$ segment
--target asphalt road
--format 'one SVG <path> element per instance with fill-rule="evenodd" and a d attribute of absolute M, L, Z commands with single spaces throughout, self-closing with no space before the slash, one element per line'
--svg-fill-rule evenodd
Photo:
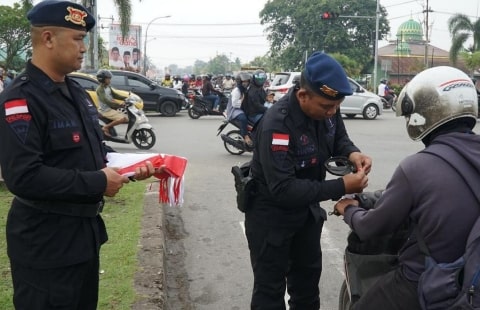
<path fill-rule="evenodd" d="M 251 154 L 237 156 L 226 153 L 220 138 L 216 136 L 216 130 L 221 123 L 222 117 L 203 117 L 197 120 L 191 120 L 184 111 L 175 117 L 170 118 L 153 115 L 148 116 L 156 131 L 157 143 L 151 152 L 180 155 L 189 159 L 185 177 L 185 201 L 182 207 L 174 209 L 166 207 L 167 220 L 173 220 L 181 224 L 176 242 L 181 244 L 181 248 L 169 249 L 167 244 L 167 254 L 177 260 L 179 270 L 170 270 L 170 274 L 185 278 L 183 284 L 188 296 L 182 296 L 185 306 L 175 305 L 168 308 L 172 309 L 225 310 L 248 309 L 252 285 L 252 275 L 249 260 L 249 252 L 243 228 L 244 215 L 236 209 L 233 177 L 230 172 L 231 166 L 250 160 Z M 358 117 L 354 119 L 344 119 L 350 136 L 357 146 L 373 159 L 373 169 L 369 177 L 369 191 L 383 188 L 401 159 L 421 149 L 423 144 L 409 139 L 406 133 L 404 119 L 396 117 L 392 111 L 387 110 L 373 122 Z M 348 228 L 339 217 L 330 216 L 324 227 L 322 235 L 323 263 L 323 271 L 320 283 L 321 299 L 321 308 L 331 310 L 338 309 L 338 296 L 343 277 L 343 264 L 342 259 Z M 123 145 L 112 143 L 112 147 L 121 152 L 137 152 L 133 145 Z M 328 211 L 332 210 L 333 202 L 325 202 L 321 205 Z M 183 255 L 176 255 L 175 251 L 184 251 Z"/>

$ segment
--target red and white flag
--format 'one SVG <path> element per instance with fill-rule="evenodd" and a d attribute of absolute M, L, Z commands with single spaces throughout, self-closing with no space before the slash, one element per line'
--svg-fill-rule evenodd
<path fill-rule="evenodd" d="M 277 145 L 288 146 L 289 144 L 289 134 L 273 133 L 272 141 L 272 145 Z"/>
<path fill-rule="evenodd" d="M 137 167 L 145 165 L 145 161 L 150 161 L 155 168 L 160 168 L 161 166 L 165 166 L 164 172 L 154 174 L 154 176 L 160 180 L 159 199 L 160 203 L 167 203 L 171 206 L 181 205 L 183 202 L 184 184 L 184 174 L 186 167 L 187 159 L 183 157 L 165 154 L 153 153 L 107 153 L 107 166 L 112 167 L 121 167 L 120 174 L 129 176 L 133 175 Z"/>
<path fill-rule="evenodd" d="M 15 99 L 17 100 L 12 100 L 5 103 L 5 116 L 7 116 L 17 114 L 29 113 L 29 112 L 26 99 Z"/>

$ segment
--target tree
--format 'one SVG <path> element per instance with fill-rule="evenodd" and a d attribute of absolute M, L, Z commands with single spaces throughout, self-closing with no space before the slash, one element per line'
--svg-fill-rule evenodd
<path fill-rule="evenodd" d="M 473 53 L 480 50 L 480 19 L 475 20 L 477 21 L 472 22 L 467 15 L 461 14 L 457 14 L 448 19 L 448 25 L 449 31 L 452 37 L 452 44 L 450 50 L 450 60 L 455 64 L 457 60 L 460 53 L 466 51 Z M 466 48 L 464 46 L 468 39 L 473 38 L 473 44 Z"/>
<path fill-rule="evenodd" d="M 465 66 L 470 70 L 472 78 L 475 71 L 480 69 L 480 51 L 475 51 L 477 52 L 461 52 L 460 55 L 464 60 L 465 62 Z"/>
<path fill-rule="evenodd" d="M 270 49 L 270 56 L 274 58 L 276 63 L 280 65 L 282 70 L 299 71 L 303 66 L 306 56 L 316 51 L 324 51 L 328 53 L 340 53 L 345 55 L 360 64 L 366 64 L 373 56 L 371 51 L 375 41 L 375 22 L 376 0 L 353 0 L 346 2 L 342 0 L 271 0 L 264 7 L 260 14 L 261 23 L 267 25 L 268 37 L 271 44 Z M 379 32 L 380 36 L 388 33 L 389 29 L 385 8 L 380 6 Z M 340 16 L 332 19 L 321 19 L 322 12 L 332 12 Z"/>
<path fill-rule="evenodd" d="M 20 71 L 24 66 L 26 59 L 30 52 L 31 47 L 29 22 L 26 18 L 26 12 L 32 7 L 27 1 L 23 6 L 18 3 L 14 3 L 13 7 L 7 6 L 0 6 L 0 50 L 5 51 L 4 60 L 4 64 L 6 68 Z"/>

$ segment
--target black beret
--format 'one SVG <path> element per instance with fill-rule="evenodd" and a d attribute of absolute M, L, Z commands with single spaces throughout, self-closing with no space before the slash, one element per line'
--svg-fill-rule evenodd
<path fill-rule="evenodd" d="M 305 81 L 309 84 L 310 88 L 316 93 L 331 100 L 341 99 L 346 96 L 352 95 L 353 93 L 344 69 L 335 59 L 324 53 L 316 52 L 311 55 L 307 61 L 303 72 Z"/>
<path fill-rule="evenodd" d="M 79 30 L 84 30 L 88 32 L 95 24 L 95 20 L 93 16 L 86 8 L 79 4 L 68 1 L 46 0 L 37 4 L 28 12 L 27 17 L 32 26 L 53 26 L 71 28 Z"/>

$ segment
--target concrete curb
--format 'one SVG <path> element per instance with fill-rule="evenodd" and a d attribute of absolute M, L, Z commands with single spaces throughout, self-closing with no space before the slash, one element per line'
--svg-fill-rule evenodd
<path fill-rule="evenodd" d="M 164 231 L 165 223 L 163 211 L 163 205 L 158 202 L 159 182 L 154 182 L 147 185 L 144 201 L 144 212 L 142 222 L 141 236 L 139 244 L 138 259 L 139 268 L 135 276 L 135 280 L 134 287 L 139 297 L 136 303 L 132 306 L 132 310 L 160 310 L 164 309 L 166 302 L 165 281 L 165 238 Z"/>

